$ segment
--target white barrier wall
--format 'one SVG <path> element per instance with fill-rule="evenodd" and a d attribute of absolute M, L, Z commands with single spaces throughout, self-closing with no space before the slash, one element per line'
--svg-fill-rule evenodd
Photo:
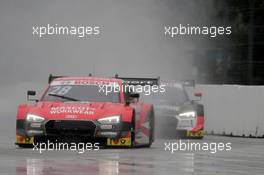
<path fill-rule="evenodd" d="M 202 102 L 205 107 L 205 130 L 210 133 L 212 132 L 215 134 L 221 134 L 225 133 L 227 135 L 231 134 L 239 136 L 250 136 L 250 135 L 259 137 L 264 135 L 264 86 L 250 86 L 228 85 L 197 85 L 195 89 L 203 93 Z"/>

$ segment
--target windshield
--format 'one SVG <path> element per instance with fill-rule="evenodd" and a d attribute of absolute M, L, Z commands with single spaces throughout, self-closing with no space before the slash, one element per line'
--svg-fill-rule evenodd
<path fill-rule="evenodd" d="M 182 86 L 178 85 L 179 86 L 166 86 L 165 89 L 166 91 L 162 93 L 153 93 L 149 95 L 141 95 L 142 99 L 143 100 L 149 102 L 150 102 L 155 105 L 164 105 L 175 106 L 179 106 L 183 104 L 187 101 L 189 100 L 187 95 Z"/>
<path fill-rule="evenodd" d="M 46 94 L 44 96 L 42 100 L 45 101 L 64 101 L 62 102 L 69 101 L 77 101 L 98 102 L 109 102 L 118 103 L 120 102 L 119 93 L 117 92 L 111 92 L 106 95 L 105 93 L 101 92 L 99 92 L 99 86 L 95 85 L 51 85 L 48 90 Z"/>
<path fill-rule="evenodd" d="M 178 86 L 166 86 L 165 89 L 166 91 L 162 93 L 152 93 L 149 95 L 141 95 L 142 100 L 153 104 L 154 105 L 154 109 L 157 116 L 174 116 L 176 115 L 179 108 L 181 106 L 188 101 L 189 101 L 187 94 L 184 89 L 181 85 L 176 85 Z"/>

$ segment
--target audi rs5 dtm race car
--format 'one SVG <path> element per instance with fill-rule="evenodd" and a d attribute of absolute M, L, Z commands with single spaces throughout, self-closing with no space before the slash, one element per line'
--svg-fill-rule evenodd
<path fill-rule="evenodd" d="M 190 80 L 191 81 L 161 81 L 160 84 L 165 85 L 166 93 L 159 94 L 159 93 L 152 94 L 148 96 L 143 95 L 142 98 L 145 102 L 151 102 L 154 106 L 155 115 L 156 123 L 156 137 L 169 137 L 192 138 L 197 138 L 201 139 L 204 135 L 204 107 L 199 101 L 202 95 L 201 93 L 194 93 L 195 98 L 199 98 L 191 101 L 190 96 L 190 92 L 192 92 L 195 85 L 194 81 Z"/>
<path fill-rule="evenodd" d="M 30 99 L 37 93 L 34 91 L 27 91 L 28 100 L 34 100 L 35 104 L 21 104 L 18 108 L 16 122 L 16 144 L 20 147 L 24 147 L 41 142 L 52 141 L 63 141 L 76 140 L 84 142 L 95 142 L 100 144 L 100 146 L 123 146 L 128 147 L 145 146 L 150 147 L 154 140 L 154 111 L 152 105 L 142 102 L 138 102 L 139 94 L 129 92 L 117 91 L 109 91 L 106 95 L 105 90 L 114 84 L 119 87 L 128 83 L 144 85 L 149 84 L 157 84 L 158 79 L 133 78 L 133 81 L 125 81 L 126 78 L 101 78 L 89 76 L 85 77 L 72 77 L 54 76 L 50 75 L 49 80 L 49 84 L 42 96 L 38 100 Z"/>

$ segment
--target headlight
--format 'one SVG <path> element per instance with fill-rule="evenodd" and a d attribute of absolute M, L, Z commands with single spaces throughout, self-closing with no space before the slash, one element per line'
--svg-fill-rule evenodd
<path fill-rule="evenodd" d="M 44 118 L 33 114 L 27 114 L 26 120 L 32 122 L 40 122 L 44 121 Z"/>
<path fill-rule="evenodd" d="M 178 116 L 181 118 L 179 119 L 192 119 L 196 117 L 196 113 L 193 111 L 191 111 L 189 112 L 180 113 Z"/>
<path fill-rule="evenodd" d="M 107 117 L 99 119 L 97 120 L 102 124 L 115 124 L 120 122 L 120 116 L 109 116 L 111 117 Z"/>

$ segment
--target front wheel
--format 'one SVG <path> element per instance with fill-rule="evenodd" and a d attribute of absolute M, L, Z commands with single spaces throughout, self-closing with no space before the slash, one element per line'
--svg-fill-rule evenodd
<path fill-rule="evenodd" d="M 154 116 L 154 112 L 153 107 L 150 112 L 149 121 L 149 127 L 150 125 L 149 132 L 149 144 L 148 142 L 147 147 L 151 147 L 151 146 L 154 141 L 154 130 L 155 126 L 154 128 L 155 124 Z"/>
<path fill-rule="evenodd" d="M 131 125 L 131 147 L 133 148 L 135 145 L 135 115 L 133 114 Z"/>

